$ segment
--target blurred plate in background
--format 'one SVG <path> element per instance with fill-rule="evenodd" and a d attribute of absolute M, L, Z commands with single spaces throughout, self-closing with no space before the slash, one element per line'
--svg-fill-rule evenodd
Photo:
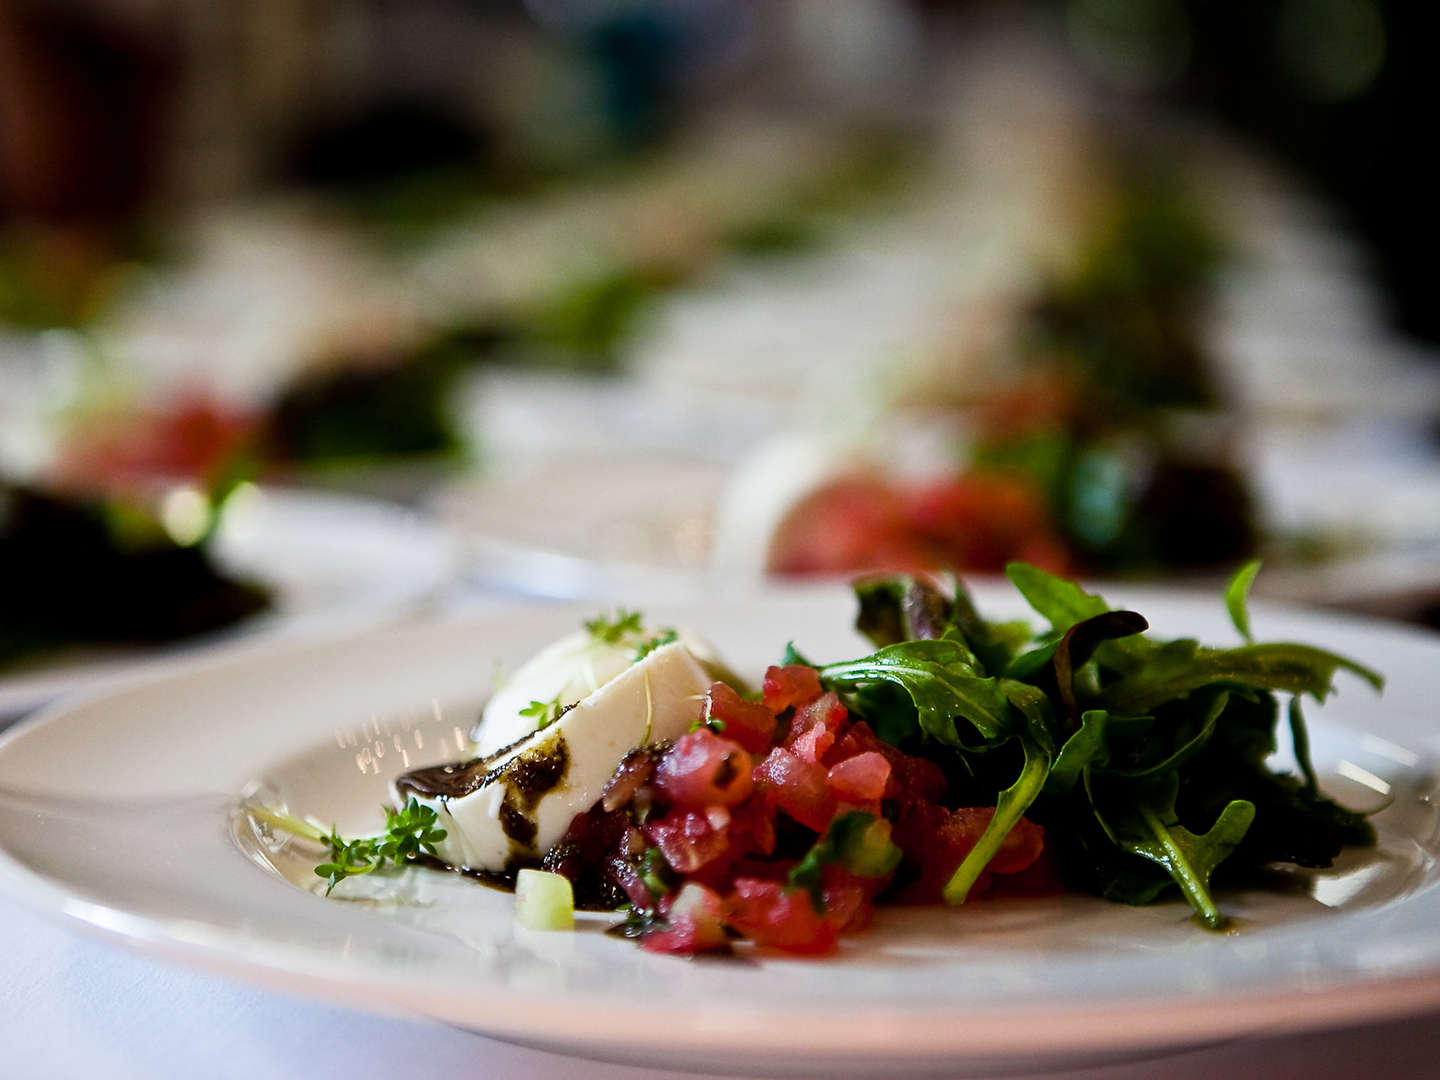
<path fill-rule="evenodd" d="M 448 533 L 413 513 L 388 504 L 345 496 L 274 488 L 242 490 L 227 508 L 211 549 L 218 565 L 227 574 L 267 586 L 274 595 L 273 609 L 227 631 L 153 650 L 111 648 L 70 651 L 0 672 L 0 717 L 23 713 L 51 699 L 107 679 L 131 676 L 172 656 L 244 640 L 317 636 L 395 619 L 419 608 L 452 580 L 457 563 L 454 541 Z"/>

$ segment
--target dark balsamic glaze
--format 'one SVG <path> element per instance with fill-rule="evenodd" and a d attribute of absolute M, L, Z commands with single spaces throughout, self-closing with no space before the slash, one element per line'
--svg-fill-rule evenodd
<path fill-rule="evenodd" d="M 417 769 L 403 774 L 394 783 L 397 794 L 403 799 L 412 794 L 421 798 L 451 799 L 464 797 L 490 783 L 503 779 L 521 798 L 526 809 L 532 809 L 539 799 L 563 780 L 569 765 L 568 749 L 563 736 L 557 734 L 549 745 L 515 757 L 498 765 L 492 764 L 534 736 L 527 736 L 489 755 L 459 762 Z"/>
<path fill-rule="evenodd" d="M 533 734 L 489 755 L 467 761 L 417 769 L 401 775 L 393 784 L 401 802 L 412 796 L 446 801 L 468 795 L 491 783 L 503 783 L 504 791 L 499 817 L 502 830 L 516 851 L 533 852 L 538 827 L 531 815 L 540 799 L 563 782 L 570 765 L 568 747 L 563 735 L 557 732 L 541 745 L 506 760 L 501 759 L 522 743 L 534 738 Z"/>

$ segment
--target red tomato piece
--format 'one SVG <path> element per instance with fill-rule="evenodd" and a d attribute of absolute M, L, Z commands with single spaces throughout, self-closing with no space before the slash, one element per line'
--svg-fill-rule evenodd
<path fill-rule="evenodd" d="M 835 948 L 836 932 L 833 924 L 816 911 L 807 890 L 790 890 L 777 882 L 737 877 L 730 900 L 729 925 L 758 944 L 800 954 L 818 955 L 831 952 Z"/>
<path fill-rule="evenodd" d="M 1004 841 L 987 866 L 989 872 L 999 875 L 1013 875 L 1030 867 L 1039 857 L 1044 847 L 1044 832 L 1040 826 L 1022 818 L 1009 832 Z"/>
<path fill-rule="evenodd" d="M 691 874 L 731 851 L 726 829 L 717 827 L 705 812 L 676 808 L 659 818 L 653 819 L 644 826 L 644 834 L 661 852 L 671 866 L 679 873 Z"/>
<path fill-rule="evenodd" d="M 818 763 L 804 760 L 782 747 L 776 747 L 754 770 L 755 786 L 769 802 L 783 810 L 797 821 L 817 832 L 824 832 L 835 812 L 836 801 L 826 782 L 826 769 Z"/>
<path fill-rule="evenodd" d="M 819 761 L 831 747 L 848 722 L 848 713 L 835 692 L 829 692 L 795 709 L 785 743 L 786 747 L 806 761 Z"/>
<path fill-rule="evenodd" d="M 745 701 L 733 688 L 724 683 L 716 682 L 708 689 L 705 700 L 705 718 L 719 720 L 724 724 L 724 735 L 738 743 L 751 753 L 762 753 L 773 743 L 776 724 L 775 712 L 766 704 Z"/>
<path fill-rule="evenodd" d="M 673 803 L 686 807 L 735 806 L 749 797 L 753 786 L 751 760 L 745 748 L 733 740 L 719 736 L 704 727 L 681 737 L 661 759 L 656 769 L 655 782 L 657 790 Z"/>
<path fill-rule="evenodd" d="M 737 855 L 752 854 L 767 856 L 774 852 L 776 841 L 773 808 L 762 799 L 752 799 L 733 809 L 729 832 L 732 848 Z"/>
<path fill-rule="evenodd" d="M 788 742 L 788 748 L 798 757 L 811 762 L 819 762 L 835 741 L 835 734 L 823 724 L 818 724 L 801 733 L 798 737 L 792 737 Z"/>
<path fill-rule="evenodd" d="M 912 757 L 880 740 L 863 720 L 850 725 L 824 758 L 824 765 L 833 766 L 839 762 L 869 752 L 881 753 L 891 765 L 892 773 L 885 795 L 907 804 L 914 802 L 937 802 L 944 799 L 948 786 L 943 771 L 934 763 L 925 759 Z"/>
<path fill-rule="evenodd" d="M 770 666 L 765 673 L 763 685 L 763 698 L 765 706 L 776 714 L 795 706 L 804 704 L 819 697 L 823 691 L 816 669 L 804 665 Z"/>
<path fill-rule="evenodd" d="M 869 923 L 873 915 L 873 907 L 863 888 L 855 884 L 826 885 L 822 891 L 826 909 L 824 917 L 837 931 L 852 931 L 860 929 Z"/>
<path fill-rule="evenodd" d="M 867 751 L 838 762 L 829 769 L 826 780 L 839 799 L 855 802 L 878 800 L 883 797 L 890 780 L 892 767 L 883 754 L 875 751 Z"/>
<path fill-rule="evenodd" d="M 646 931 L 641 940 L 642 947 L 651 952 L 691 954 L 723 948 L 730 943 L 724 927 L 728 917 L 728 905 L 720 895 L 706 886 L 688 881 L 679 891 L 661 905 L 667 926 Z"/>

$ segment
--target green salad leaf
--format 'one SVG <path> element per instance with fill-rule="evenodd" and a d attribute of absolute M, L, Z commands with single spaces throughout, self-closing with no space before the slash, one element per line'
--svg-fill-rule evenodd
<path fill-rule="evenodd" d="M 951 875 L 943 893 L 948 902 L 961 904 L 1022 816 L 1044 826 L 1049 845 L 1070 883 L 1115 900 L 1143 904 L 1178 890 L 1206 927 L 1222 927 L 1225 918 L 1210 890 L 1219 873 L 1238 875 L 1274 862 L 1327 866 L 1344 845 L 1372 842 L 1374 833 L 1362 814 L 1338 806 L 1320 792 L 1309 756 L 1300 696 L 1324 701 L 1342 670 L 1381 690 L 1383 678 L 1366 665 L 1307 644 L 1254 642 L 1246 602 L 1260 564 L 1247 563 L 1225 588 L 1224 606 L 1246 643 L 1236 648 L 1208 648 L 1193 640 L 1152 640 L 1143 614 L 1111 608 L 1102 598 L 1028 564 L 1012 564 L 1006 572 L 1029 605 L 1050 625 L 1037 636 L 1022 624 L 985 622 L 961 585 L 952 590 L 917 577 L 873 578 L 857 583 L 858 627 L 878 648 L 868 656 L 818 667 L 822 679 L 887 743 L 924 752 L 940 763 L 974 803 L 993 802 L 996 810 L 982 835 Z M 1289 732 L 1301 778 L 1273 771 L 1266 762 L 1276 749 L 1277 694 L 1289 695 Z M 791 645 L 786 662 L 806 662 Z"/>
<path fill-rule="evenodd" d="M 827 665 L 820 669 L 821 679 L 832 685 L 851 687 L 861 683 L 888 682 L 904 690 L 914 704 L 920 730 L 940 742 L 957 748 L 966 744 L 957 721 L 966 721 L 987 744 L 1008 739 L 1014 732 L 1015 724 L 1008 700 L 996 679 L 978 675 L 977 660 L 966 644 L 952 638 L 904 642 L 884 647 L 866 657 L 847 662 Z"/>

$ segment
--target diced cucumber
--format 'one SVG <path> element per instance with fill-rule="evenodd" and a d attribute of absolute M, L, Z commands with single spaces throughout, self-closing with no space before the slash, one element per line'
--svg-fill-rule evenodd
<path fill-rule="evenodd" d="M 888 821 L 863 815 L 867 822 L 855 821 L 852 827 L 842 830 L 836 838 L 836 847 L 841 860 L 851 872 L 863 877 L 884 877 L 894 872 L 902 858 L 902 851 L 891 841 L 891 827 Z"/>
<path fill-rule="evenodd" d="M 574 928 L 574 907 L 573 892 L 570 881 L 561 875 L 532 869 L 522 869 L 517 873 L 515 915 L 517 924 L 527 929 L 540 930 L 569 930 Z"/>

